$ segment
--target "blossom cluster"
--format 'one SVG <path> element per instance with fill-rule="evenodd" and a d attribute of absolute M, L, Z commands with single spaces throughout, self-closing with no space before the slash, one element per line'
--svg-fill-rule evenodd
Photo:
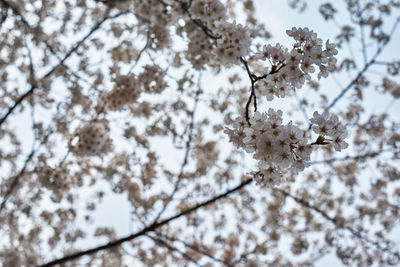
<path fill-rule="evenodd" d="M 164 76 L 165 78 L 165 73 L 159 66 L 153 65 L 145 65 L 142 73 L 138 75 L 137 81 L 139 86 L 140 86 L 141 92 L 152 93 L 157 94 L 155 93 L 160 93 L 167 87 L 167 83 L 165 81 Z"/>
<path fill-rule="evenodd" d="M 210 63 L 211 57 L 210 51 L 214 50 L 213 49 L 213 44 L 211 38 L 204 38 L 205 34 L 197 28 L 193 25 L 186 25 L 186 31 L 191 33 L 188 35 L 189 39 L 187 51 L 185 54 L 186 59 L 191 63 L 194 68 L 198 70 L 202 69 L 205 65 Z"/>
<path fill-rule="evenodd" d="M 321 143 L 327 141 L 331 141 L 336 151 L 340 151 L 348 147 L 348 144 L 344 140 L 347 136 L 347 132 L 345 128 L 339 121 L 338 117 L 334 115 L 329 115 L 329 112 L 324 112 L 321 116 L 317 111 L 313 113 L 313 118 L 310 119 L 310 122 L 314 124 L 312 128 L 315 133 L 319 134 L 317 141 L 317 145 L 319 141 Z M 331 137 L 331 139 L 327 139 L 324 137 Z"/>
<path fill-rule="evenodd" d="M 219 21 L 226 20 L 227 16 L 226 13 L 226 9 L 225 7 L 220 1 L 216 0 L 204 0 L 202 1 L 194 1 L 191 6 L 189 10 L 190 13 L 194 19 L 200 19 L 207 24 L 205 25 L 211 29 L 215 28 L 214 22 Z"/>
<path fill-rule="evenodd" d="M 254 159 L 258 161 L 258 171 L 253 174 L 258 183 L 270 186 L 279 185 L 284 181 L 285 174 L 290 173 L 297 174 L 309 165 L 310 157 L 314 145 L 320 145 L 333 144 L 335 150 L 340 151 L 349 145 L 343 140 L 347 135 L 345 129 L 339 122 L 337 116 L 331 116 L 326 112 L 320 115 L 316 111 L 310 122 L 314 124 L 313 131 L 320 135 L 314 143 L 309 143 L 304 131 L 290 122 L 286 125 L 282 124 L 282 111 L 269 109 L 267 113 L 254 112 L 253 117 L 248 116 L 248 110 L 246 110 L 246 119 L 240 116 L 233 124 L 233 129 L 226 128 L 225 132 L 229 135 L 231 141 L 237 146 L 252 154 Z M 257 52 L 248 59 L 252 61 L 261 60 L 270 62 L 271 68 L 260 76 L 254 75 L 248 71 L 251 76 L 254 93 L 266 96 L 269 101 L 276 97 L 284 97 L 304 85 L 305 81 L 311 79 L 310 74 L 319 69 L 318 78 L 325 77 L 335 69 L 337 51 L 334 44 L 329 43 L 329 39 L 325 43 L 312 31 L 307 28 L 294 28 L 286 33 L 296 41 L 291 51 L 279 44 L 273 45 L 265 45 L 262 50 Z"/>
<path fill-rule="evenodd" d="M 59 166 L 55 168 L 53 168 L 46 164 L 35 169 L 35 174 L 36 172 L 38 180 L 42 186 L 48 190 L 52 191 L 51 200 L 54 202 L 60 202 L 64 194 L 69 191 L 69 189 L 76 185 L 81 186 L 83 182 L 82 177 L 78 175 L 73 175 L 70 170 L 66 167 Z"/>
<path fill-rule="evenodd" d="M 272 100 L 275 97 L 284 97 L 289 94 L 294 90 L 302 87 L 306 81 L 311 79 L 310 74 L 315 72 L 317 67 L 319 69 L 318 78 L 327 77 L 328 73 L 334 70 L 337 61 L 335 57 L 337 51 L 334 44 L 327 41 L 323 45 L 323 41 L 319 38 L 317 38 L 317 34 L 307 28 L 293 28 L 287 31 L 288 35 L 295 39 L 296 42 L 291 50 L 279 44 L 273 45 L 266 45 L 259 51 L 249 58 L 252 60 L 268 60 L 272 65 L 265 77 L 258 82 L 255 87 L 258 93 L 267 97 L 268 100 Z"/>
<path fill-rule="evenodd" d="M 65 172 L 64 174 L 62 169 L 54 169 L 46 165 L 37 170 L 38 178 L 38 179 L 42 186 L 54 191 L 60 190 L 64 190 L 67 186 L 68 184 L 64 182 L 68 179 L 65 179 L 66 174 Z"/>
<path fill-rule="evenodd" d="M 214 54 L 220 63 L 227 65 L 235 64 L 239 61 L 240 57 L 247 55 L 250 51 L 251 40 L 247 29 L 240 24 L 224 22 L 218 24 L 216 32 L 220 34 L 221 38 L 217 40 L 217 44 L 214 50 Z"/>
<path fill-rule="evenodd" d="M 108 134 L 109 130 L 106 124 L 101 122 L 92 122 L 83 126 L 82 128 L 78 129 L 75 135 L 79 137 L 79 139 L 76 145 L 71 146 L 71 151 L 78 156 L 93 156 L 100 155 L 106 153 L 110 151 L 112 147 L 112 140 L 110 139 Z"/>
<path fill-rule="evenodd" d="M 159 66 L 153 65 L 147 65 L 143 67 L 143 71 L 137 77 L 133 74 L 123 75 L 117 75 L 114 81 L 114 86 L 111 91 L 101 95 L 97 109 L 101 112 L 114 111 L 120 110 L 125 106 L 136 102 L 142 93 L 160 94 L 167 86 L 165 79 L 165 72 Z"/>
<path fill-rule="evenodd" d="M 254 159 L 258 160 L 258 166 L 259 170 L 258 175 L 255 176 L 259 183 L 267 185 L 278 185 L 282 183 L 285 173 L 290 172 L 298 173 L 304 169 L 308 164 L 312 150 L 312 147 L 304 136 L 304 132 L 299 128 L 291 123 L 286 125 L 282 124 L 282 111 L 270 109 L 265 113 L 256 112 L 250 120 L 251 124 L 250 127 L 240 116 L 233 124 L 234 130 L 227 128 L 225 132 L 229 135 L 232 142 L 241 147 L 248 153 L 252 153 Z"/>
<path fill-rule="evenodd" d="M 150 48 L 153 50 L 162 50 L 168 48 L 171 43 L 171 36 L 170 27 L 176 23 L 179 16 L 171 16 L 170 12 L 166 10 L 166 7 L 164 1 L 157 0 L 135 1 L 125 1 L 124 2 L 125 5 L 133 5 L 133 10 L 134 14 L 141 14 L 137 17 L 141 22 L 145 22 L 141 26 L 145 25 L 145 27 L 140 27 L 139 31 L 145 36 L 148 35 L 147 43 L 146 47 Z M 132 10 L 128 7 L 124 9 L 128 9 L 130 13 Z"/>
<path fill-rule="evenodd" d="M 228 66 L 238 63 L 240 58 L 249 54 L 251 42 L 249 30 L 244 27 L 240 24 L 236 24 L 236 22 L 231 23 L 227 21 L 226 8 L 219 0 L 205 0 L 203 1 L 197 1 L 193 2 L 189 10 L 191 17 L 202 24 L 203 29 L 193 25 L 189 25 L 186 30 L 190 41 L 188 47 L 187 56 L 188 60 L 192 63 L 195 68 L 200 69 L 206 64 L 211 64 L 214 62 Z M 213 42 L 210 38 L 215 40 Z"/>
<path fill-rule="evenodd" d="M 255 112 L 248 124 L 243 117 L 239 117 L 232 123 L 233 129 L 227 128 L 225 130 L 231 140 L 237 147 L 242 148 L 248 153 L 252 154 L 254 159 L 258 161 L 258 171 L 253 174 L 258 183 L 269 186 L 273 186 L 281 184 L 288 173 L 297 174 L 309 165 L 311 154 L 313 150 L 313 145 L 333 143 L 335 149 L 339 151 L 347 147 L 347 143 L 343 141 L 347 134 L 343 125 L 341 125 L 336 116 L 331 116 L 326 112 L 321 116 L 316 112 L 311 120 L 314 124 L 313 131 L 320 135 L 315 143 L 309 143 L 304 131 L 290 122 L 285 125 L 282 119 L 283 111 L 270 109 L 266 113 Z M 332 140 L 326 139 L 322 136 L 332 136 Z"/>
<path fill-rule="evenodd" d="M 136 57 L 137 57 L 138 52 L 132 45 L 127 42 L 124 42 L 120 45 L 110 50 L 111 56 L 112 59 L 114 63 L 118 63 L 120 62 L 125 63 L 129 63 Z"/>
<path fill-rule="evenodd" d="M 144 18 L 146 18 L 152 21 L 158 21 L 162 16 L 166 16 L 164 14 L 164 6 L 157 0 L 147 0 L 145 1 L 133 1 L 135 14 L 139 14 Z"/>
<path fill-rule="evenodd" d="M 385 77 L 382 81 L 382 86 L 384 91 L 390 94 L 395 98 L 400 98 L 400 84 L 399 84 L 392 80 Z"/>
<path fill-rule="evenodd" d="M 112 91 L 106 93 L 101 96 L 99 102 L 99 107 L 100 111 L 112 111 L 119 110 L 127 104 L 135 102 L 139 97 L 141 93 L 137 85 L 138 84 L 136 78 L 133 74 L 128 75 L 120 75 L 116 77 L 114 86 Z"/>

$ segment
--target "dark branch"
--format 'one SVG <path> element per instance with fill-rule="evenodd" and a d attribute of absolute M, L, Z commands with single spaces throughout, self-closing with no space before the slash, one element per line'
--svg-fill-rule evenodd
<path fill-rule="evenodd" d="M 257 105 L 255 91 L 255 87 L 254 85 L 256 81 L 254 76 L 251 72 L 247 62 L 244 58 L 241 57 L 240 59 L 243 64 L 244 65 L 248 75 L 251 82 L 251 93 L 246 104 L 245 115 L 246 120 L 249 126 L 251 125 L 250 121 L 249 112 L 250 104 L 252 99 L 254 98 L 254 111 L 258 110 L 257 109 Z"/>
<path fill-rule="evenodd" d="M 91 29 L 81 40 L 76 43 L 62 59 L 37 82 L 31 85 L 31 88 L 18 98 L 12 106 L 8 110 L 5 114 L 0 120 L 0 126 L 5 122 L 8 117 L 15 109 L 17 107 L 29 96 L 36 90 L 39 83 L 52 75 L 58 67 L 62 66 L 67 59 L 87 40 L 90 36 L 100 28 L 103 23 L 110 19 L 116 18 L 127 13 L 129 13 L 125 11 L 112 16 L 106 16 Z M 3 4 L 7 2 L 4 0 L 0 0 Z"/>
<path fill-rule="evenodd" d="M 206 35 L 212 39 L 216 40 L 222 38 L 222 36 L 214 34 L 211 29 L 208 28 L 206 24 L 205 24 L 199 19 L 194 19 L 189 11 L 190 5 L 183 1 L 175 0 L 174 1 L 179 4 L 183 11 L 187 14 L 191 21 L 197 25 Z M 158 0 L 162 3 L 164 2 L 162 0 Z"/>
<path fill-rule="evenodd" d="M 61 258 L 52 261 L 39 266 L 42 267 L 46 267 L 64 263 L 69 261 L 74 260 L 86 255 L 90 255 L 100 251 L 113 248 L 119 246 L 123 243 L 144 235 L 170 222 L 182 217 L 195 211 L 201 208 L 211 204 L 219 200 L 228 196 L 233 193 L 238 191 L 253 181 L 250 177 L 249 179 L 245 180 L 235 187 L 229 190 L 224 193 L 217 196 L 183 211 L 160 222 L 152 224 L 146 227 L 140 231 L 120 239 L 115 240 L 108 243 L 104 245 L 71 254 Z"/>
<path fill-rule="evenodd" d="M 257 102 L 255 90 L 255 83 L 260 80 L 265 79 L 268 75 L 272 74 L 277 73 L 284 67 L 285 67 L 285 64 L 280 65 L 278 68 L 274 68 L 267 74 L 265 74 L 261 76 L 257 76 L 251 72 L 247 61 L 242 57 L 241 56 L 240 60 L 243 64 L 244 65 L 251 83 L 251 93 L 246 104 L 245 115 L 246 120 L 249 126 L 251 125 L 250 121 L 249 110 L 252 99 L 254 99 L 254 112 L 258 111 L 257 110 Z"/>

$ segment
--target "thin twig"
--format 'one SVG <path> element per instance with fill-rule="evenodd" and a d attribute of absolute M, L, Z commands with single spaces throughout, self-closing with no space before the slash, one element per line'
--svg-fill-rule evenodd
<path fill-rule="evenodd" d="M 255 88 L 255 83 L 259 81 L 260 80 L 264 79 L 269 75 L 277 73 L 286 65 L 282 63 L 279 67 L 275 68 L 272 68 L 270 72 L 261 76 L 257 76 L 251 72 L 247 61 L 242 57 L 240 57 L 240 60 L 243 64 L 244 65 L 251 83 L 251 91 L 250 95 L 246 104 L 245 115 L 246 120 L 249 126 L 251 125 L 250 121 L 249 110 L 252 99 L 253 99 L 254 105 L 254 112 L 258 111 L 257 110 L 257 102 Z"/>
<path fill-rule="evenodd" d="M 318 161 L 314 161 L 310 162 L 311 165 L 324 164 L 329 164 L 335 162 L 339 162 L 351 160 L 359 160 L 368 158 L 372 158 L 377 156 L 385 152 L 395 152 L 393 153 L 397 152 L 392 150 L 394 149 L 384 149 L 384 150 L 368 152 L 368 153 L 352 156 L 348 156 L 340 158 L 334 158 L 323 160 Z"/>
<path fill-rule="evenodd" d="M 200 72 L 198 83 L 198 90 L 196 91 L 193 109 L 192 110 L 190 114 L 190 121 L 188 129 L 188 136 L 186 141 L 185 148 L 184 158 L 182 163 L 180 167 L 180 170 L 174 185 L 174 188 L 168 199 L 166 203 L 157 215 L 155 219 L 154 218 L 154 223 L 156 223 L 167 208 L 172 200 L 173 200 L 175 195 L 179 188 L 180 183 L 182 179 L 184 173 L 184 169 L 186 166 L 188 162 L 189 154 L 193 137 L 194 121 L 200 94 L 201 92 L 201 74 Z"/>
<path fill-rule="evenodd" d="M 200 267 L 203 265 L 198 264 L 197 261 L 184 252 L 175 247 L 172 246 L 160 238 L 155 237 L 149 234 L 146 234 L 144 235 L 151 239 L 155 242 L 160 244 L 164 246 L 168 249 L 173 252 L 176 252 L 182 255 L 183 257 L 192 262 L 197 266 L 201 266 Z"/>
<path fill-rule="evenodd" d="M 139 61 L 142 55 L 146 49 L 147 49 L 150 42 L 150 32 L 148 29 L 147 33 L 146 42 L 144 46 L 139 52 L 135 60 L 135 62 L 131 67 L 128 72 L 128 74 L 132 73 L 133 69 L 135 68 Z"/>
<path fill-rule="evenodd" d="M 156 234 L 160 236 L 173 242 L 178 242 L 182 244 L 196 252 L 205 256 L 220 264 L 227 265 L 225 262 L 219 259 L 195 245 L 189 243 L 183 240 L 173 237 L 167 235 L 157 231 L 155 231 Z"/>
<path fill-rule="evenodd" d="M 13 180 L 10 186 L 5 194 L 3 199 L 0 205 L 0 214 L 3 209 L 6 203 L 14 191 L 18 184 L 20 178 L 24 173 L 27 166 L 33 157 L 36 152 L 35 147 L 35 143 L 36 139 L 32 144 L 31 152 L 30 153 L 26 159 L 23 166 L 18 175 L 14 176 Z M 31 51 L 28 45 L 26 43 L 25 45 L 27 49 L 28 55 L 28 56 L 30 63 L 30 71 L 29 78 L 30 82 L 34 83 L 35 79 L 35 74 L 32 56 Z M 33 118 L 33 114 L 31 112 L 32 122 L 34 124 Z M 32 105 L 32 111 L 33 109 L 33 103 Z"/>
<path fill-rule="evenodd" d="M 359 25 L 361 37 L 362 52 L 364 63 L 364 65 L 367 64 L 368 60 L 366 45 L 365 36 L 364 28 L 365 30 L 364 24 L 364 20 L 362 19 L 360 19 Z M 357 0 L 356 4 L 358 9 L 360 16 L 361 17 L 362 12 L 359 0 Z"/>
<path fill-rule="evenodd" d="M 30 153 L 27 157 L 22 168 L 18 174 L 13 177 L 13 180 L 6 193 L 5 194 L 3 199 L 0 205 L 0 214 L 3 209 L 7 201 L 10 197 L 14 191 L 18 184 L 19 180 L 22 176 L 24 173 L 27 166 L 33 157 L 36 151 L 35 149 L 32 149 Z"/>
<path fill-rule="evenodd" d="M 298 96 L 297 92 L 295 90 L 294 94 L 297 101 L 298 101 L 299 107 L 305 120 L 307 124 L 310 124 L 310 121 L 306 111 L 303 105 L 301 100 Z"/>
<path fill-rule="evenodd" d="M 345 94 L 348 91 L 355 85 L 362 76 L 369 68 L 369 67 L 375 63 L 375 61 L 389 42 L 391 37 L 392 37 L 400 21 L 398 18 L 393 26 L 388 40 L 378 48 L 371 60 L 366 64 L 364 66 L 362 70 L 358 72 L 357 76 L 343 89 L 342 90 L 337 97 L 335 97 L 333 101 L 326 107 L 324 111 L 329 111 Z"/>
<path fill-rule="evenodd" d="M 2 16 L 0 20 L 0 28 L 6 20 L 8 16 L 8 14 L 7 9 L 3 9 L 1 12 L 1 16 Z"/>
<path fill-rule="evenodd" d="M 39 83 L 47 78 L 53 74 L 58 67 L 62 66 L 67 59 L 89 38 L 92 34 L 98 30 L 103 23 L 110 19 L 116 18 L 129 12 L 125 11 L 112 16 L 106 16 L 91 29 L 81 40 L 77 42 L 61 60 L 41 78 L 35 83 L 31 85 L 30 89 L 25 92 L 24 94 L 19 97 L 0 120 L 0 126 L 5 122 L 8 117 L 15 109 L 17 107 L 29 96 L 36 90 Z M 0 0 L 3 4 L 6 0 Z"/>
<path fill-rule="evenodd" d="M 254 76 L 251 72 L 247 62 L 244 58 L 241 57 L 240 59 L 243 64 L 244 65 L 251 83 L 251 93 L 246 104 L 245 115 L 246 120 L 249 126 L 251 125 L 250 120 L 249 112 L 250 104 L 253 98 L 254 98 L 254 111 L 258 110 L 257 109 L 257 104 L 256 100 L 255 87 L 254 85 L 256 81 Z"/>
<path fill-rule="evenodd" d="M 234 261 L 233 262 L 232 266 L 236 266 L 237 265 L 243 261 L 245 261 L 250 255 L 254 254 L 257 249 L 257 246 L 255 246 L 253 250 L 241 255 L 240 258 L 239 258 Z"/>
<path fill-rule="evenodd" d="M 393 251 L 389 248 L 387 247 L 383 247 L 376 241 L 370 239 L 367 235 L 360 232 L 356 230 L 349 226 L 346 226 L 342 229 L 345 229 L 358 238 L 363 241 L 371 245 L 372 245 L 379 250 L 383 252 L 385 252 L 394 256 L 398 259 L 400 259 L 400 255 L 398 251 Z M 309 202 L 300 198 L 297 197 L 282 189 L 275 188 L 278 191 L 287 197 L 291 198 L 292 199 L 301 205 L 310 209 L 316 212 L 335 225 L 337 225 L 337 220 L 334 218 L 328 215 L 328 214 L 317 207 L 313 205 Z"/>
<path fill-rule="evenodd" d="M 33 157 L 36 153 L 39 147 L 47 142 L 49 137 L 53 132 L 54 131 L 49 131 L 42 139 L 37 146 L 37 148 L 35 148 L 35 142 L 33 142 L 30 154 L 27 157 L 22 168 L 18 174 L 19 175 L 14 176 L 13 180 L 3 199 L 2 203 L 0 205 L 0 212 L 4 207 L 6 203 L 18 185 L 19 179 L 21 178 L 25 171 L 27 166 L 32 159 Z"/>

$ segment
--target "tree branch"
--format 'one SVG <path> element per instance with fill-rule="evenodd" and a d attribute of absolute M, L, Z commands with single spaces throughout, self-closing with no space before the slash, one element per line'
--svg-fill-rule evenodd
<path fill-rule="evenodd" d="M 36 90 L 39 83 L 53 74 L 58 67 L 64 65 L 64 62 L 83 44 L 92 34 L 98 30 L 103 23 L 110 19 L 116 18 L 129 12 L 125 11 L 112 16 L 106 16 L 91 29 L 81 40 L 77 42 L 61 60 L 50 70 L 41 78 L 35 84 L 31 84 L 31 88 L 18 98 L 14 103 L 3 116 L 0 120 L 0 126 L 5 122 L 8 117 L 15 109 L 18 106 L 29 96 Z M 5 0 L 0 0 L 3 4 L 7 5 Z"/>
<path fill-rule="evenodd" d="M 284 67 L 285 67 L 285 63 L 276 68 L 272 68 L 270 72 L 261 76 L 257 76 L 251 72 L 247 61 L 242 57 L 241 56 L 240 60 L 243 64 L 244 65 L 251 83 L 251 93 L 248 100 L 246 104 L 245 117 L 247 122 L 250 127 L 250 123 L 249 110 L 251 101 L 254 97 L 254 112 L 258 111 L 257 110 L 257 102 L 255 90 L 255 83 L 260 80 L 265 79 L 268 75 L 272 74 L 277 73 Z"/>
<path fill-rule="evenodd" d="M 33 142 L 30 154 L 27 157 L 22 168 L 19 173 L 15 176 L 14 176 L 13 180 L 4 197 L 3 200 L 0 205 L 0 214 L 6 203 L 14 191 L 18 184 L 20 178 L 24 173 L 28 164 L 36 153 L 37 151 L 37 147 L 35 150 L 35 141 L 37 141 L 37 139 Z M 46 143 L 49 137 L 52 133 L 52 131 L 51 131 L 45 135 L 38 145 L 38 147 Z"/>
<path fill-rule="evenodd" d="M 246 120 L 249 126 L 251 125 L 250 123 L 249 110 L 251 101 L 254 97 L 254 111 L 258 110 L 257 109 L 257 104 L 256 99 L 255 88 L 254 83 L 255 85 L 256 80 L 254 76 L 251 72 L 247 62 L 242 56 L 240 59 L 243 64 L 244 65 L 247 72 L 249 78 L 251 82 L 251 93 L 246 104 L 245 115 Z"/>
<path fill-rule="evenodd" d="M 194 19 L 189 11 L 189 10 L 191 3 L 191 1 L 188 5 L 186 2 L 177 0 L 174 0 L 174 2 L 178 3 L 183 11 L 187 14 L 191 21 L 197 25 L 206 35 L 212 39 L 216 40 L 221 38 L 221 36 L 220 35 L 216 35 L 212 32 L 213 31 L 206 26 L 202 21 L 198 19 Z M 159 0 L 159 2 L 165 5 L 167 4 L 162 0 Z"/>
<path fill-rule="evenodd" d="M 372 158 L 377 156 L 380 154 L 387 152 L 392 152 L 396 153 L 397 152 L 392 149 L 382 149 L 384 150 L 368 152 L 363 154 L 352 156 L 348 156 L 340 158 L 334 158 L 323 160 L 318 161 L 314 161 L 310 162 L 311 165 L 322 164 L 329 164 L 335 162 L 339 162 L 351 160 L 359 160 L 368 158 Z"/>
<path fill-rule="evenodd" d="M 178 242 L 182 244 L 196 252 L 205 256 L 220 264 L 227 265 L 225 262 L 215 257 L 209 253 L 192 244 L 190 244 L 183 240 L 173 237 L 167 235 L 157 231 L 155 231 L 156 234 L 160 236 L 173 242 Z"/>
<path fill-rule="evenodd" d="M 348 231 L 355 236 L 361 240 L 369 244 L 374 246 L 377 249 L 383 252 L 385 252 L 397 258 L 398 259 L 400 259 L 400 255 L 398 251 L 393 251 L 389 248 L 387 247 L 383 247 L 376 241 L 370 239 L 367 235 L 360 232 L 349 226 L 344 226 L 346 227 L 342 228 Z M 314 211 L 321 215 L 336 226 L 338 222 L 336 218 L 330 217 L 328 214 L 317 207 L 313 205 L 309 202 L 297 197 L 282 189 L 276 188 L 276 190 L 283 194 L 283 195 L 292 199 L 301 205 Z"/>
<path fill-rule="evenodd" d="M 170 222 L 182 217 L 195 211 L 201 208 L 211 204 L 236 192 L 243 188 L 252 182 L 251 178 L 245 180 L 235 187 L 229 190 L 224 193 L 217 196 L 206 201 L 196 205 L 164 220 L 152 224 L 146 227 L 140 231 L 125 237 L 110 242 L 104 245 L 74 253 L 39 266 L 42 267 L 46 267 L 64 263 L 69 261 L 74 260 L 86 255 L 90 255 L 100 251 L 113 248 L 118 246 L 125 242 L 130 241 L 136 238 L 144 235 Z"/>
<path fill-rule="evenodd" d="M 324 112 L 330 110 L 345 94 L 348 91 L 353 87 L 361 77 L 369 68 L 370 66 L 374 64 L 377 58 L 381 53 L 389 42 L 400 21 L 399 17 L 392 28 L 391 33 L 388 40 L 378 48 L 371 60 L 366 64 L 364 66 L 362 70 L 358 72 L 357 76 L 343 89 L 342 90 L 337 97 L 335 97 L 333 101 L 325 108 Z M 310 127 L 311 129 L 311 125 L 310 123 Z"/>
<path fill-rule="evenodd" d="M 34 155 L 36 151 L 35 149 L 32 149 L 30 153 L 26 159 L 22 168 L 19 173 L 15 176 L 14 177 L 12 182 L 10 186 L 6 192 L 4 197 L 0 205 L 0 214 L 7 201 L 17 186 L 20 178 L 24 173 L 27 166 L 31 160 Z"/>
<path fill-rule="evenodd" d="M 190 115 L 190 121 L 188 133 L 188 137 L 186 141 L 184 158 L 182 164 L 181 163 L 179 174 L 178 173 L 177 179 L 174 185 L 174 188 L 162 210 L 159 212 L 154 220 L 154 223 L 156 223 L 167 208 L 170 203 L 173 199 L 178 189 L 184 173 L 184 169 L 186 166 L 188 161 L 191 144 L 193 138 L 194 120 L 195 112 L 196 112 L 199 99 L 199 97 L 201 90 L 201 84 L 200 86 L 201 78 L 201 74 L 200 72 L 198 84 L 198 89 L 196 92 L 194 105 Z"/>
<path fill-rule="evenodd" d="M 183 257 L 192 262 L 197 266 L 203 266 L 199 264 L 198 264 L 195 259 L 194 259 L 188 255 L 184 252 L 175 247 L 174 247 L 170 245 L 166 242 L 160 238 L 154 237 L 152 235 L 146 234 L 144 235 L 151 239 L 155 242 L 160 244 L 164 246 L 170 250 L 170 251 L 174 252 L 174 251 L 182 255 Z"/>

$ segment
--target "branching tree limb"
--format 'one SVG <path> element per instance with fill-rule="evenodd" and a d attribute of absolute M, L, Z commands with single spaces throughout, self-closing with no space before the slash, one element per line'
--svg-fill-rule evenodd
<path fill-rule="evenodd" d="M 79 47 L 91 36 L 108 20 L 116 18 L 128 13 L 129 12 L 125 11 L 116 14 L 112 16 L 106 16 L 99 22 L 93 26 L 91 30 L 79 41 L 73 46 L 61 60 L 35 83 L 31 85 L 30 89 L 28 90 L 16 100 L 12 106 L 8 108 L 7 112 L 4 114 L 0 120 L 0 126 L 7 120 L 8 116 L 12 114 L 16 107 L 17 107 L 29 96 L 37 89 L 39 83 L 49 77 L 55 72 L 57 68 L 63 65 L 66 60 L 72 56 L 74 52 L 76 52 Z M 0 0 L 4 2 L 6 0 Z"/>
<path fill-rule="evenodd" d="M 387 247 L 382 246 L 379 242 L 375 241 L 370 238 L 365 234 L 349 226 L 346 226 L 346 222 L 341 222 L 337 219 L 330 216 L 325 212 L 316 206 L 307 201 L 297 197 L 286 191 L 282 189 L 275 189 L 285 196 L 292 199 L 301 205 L 321 215 L 327 220 L 336 226 L 340 229 L 342 228 L 348 231 L 353 235 L 362 241 L 367 243 L 373 246 L 380 251 L 387 253 L 396 258 L 400 260 L 400 253 L 391 249 Z"/>
<path fill-rule="evenodd" d="M 150 225 L 139 231 L 135 233 L 120 239 L 112 241 L 104 245 L 74 253 L 58 259 L 51 261 L 39 266 L 44 267 L 53 266 L 77 259 L 83 256 L 90 255 L 100 251 L 116 247 L 126 242 L 134 239 L 144 235 L 157 229 L 162 226 L 167 224 L 173 221 L 197 210 L 201 208 L 211 204 L 223 198 L 227 197 L 243 188 L 252 182 L 252 179 L 246 179 L 235 187 L 215 197 L 196 205 L 177 214 L 161 221 Z"/>

